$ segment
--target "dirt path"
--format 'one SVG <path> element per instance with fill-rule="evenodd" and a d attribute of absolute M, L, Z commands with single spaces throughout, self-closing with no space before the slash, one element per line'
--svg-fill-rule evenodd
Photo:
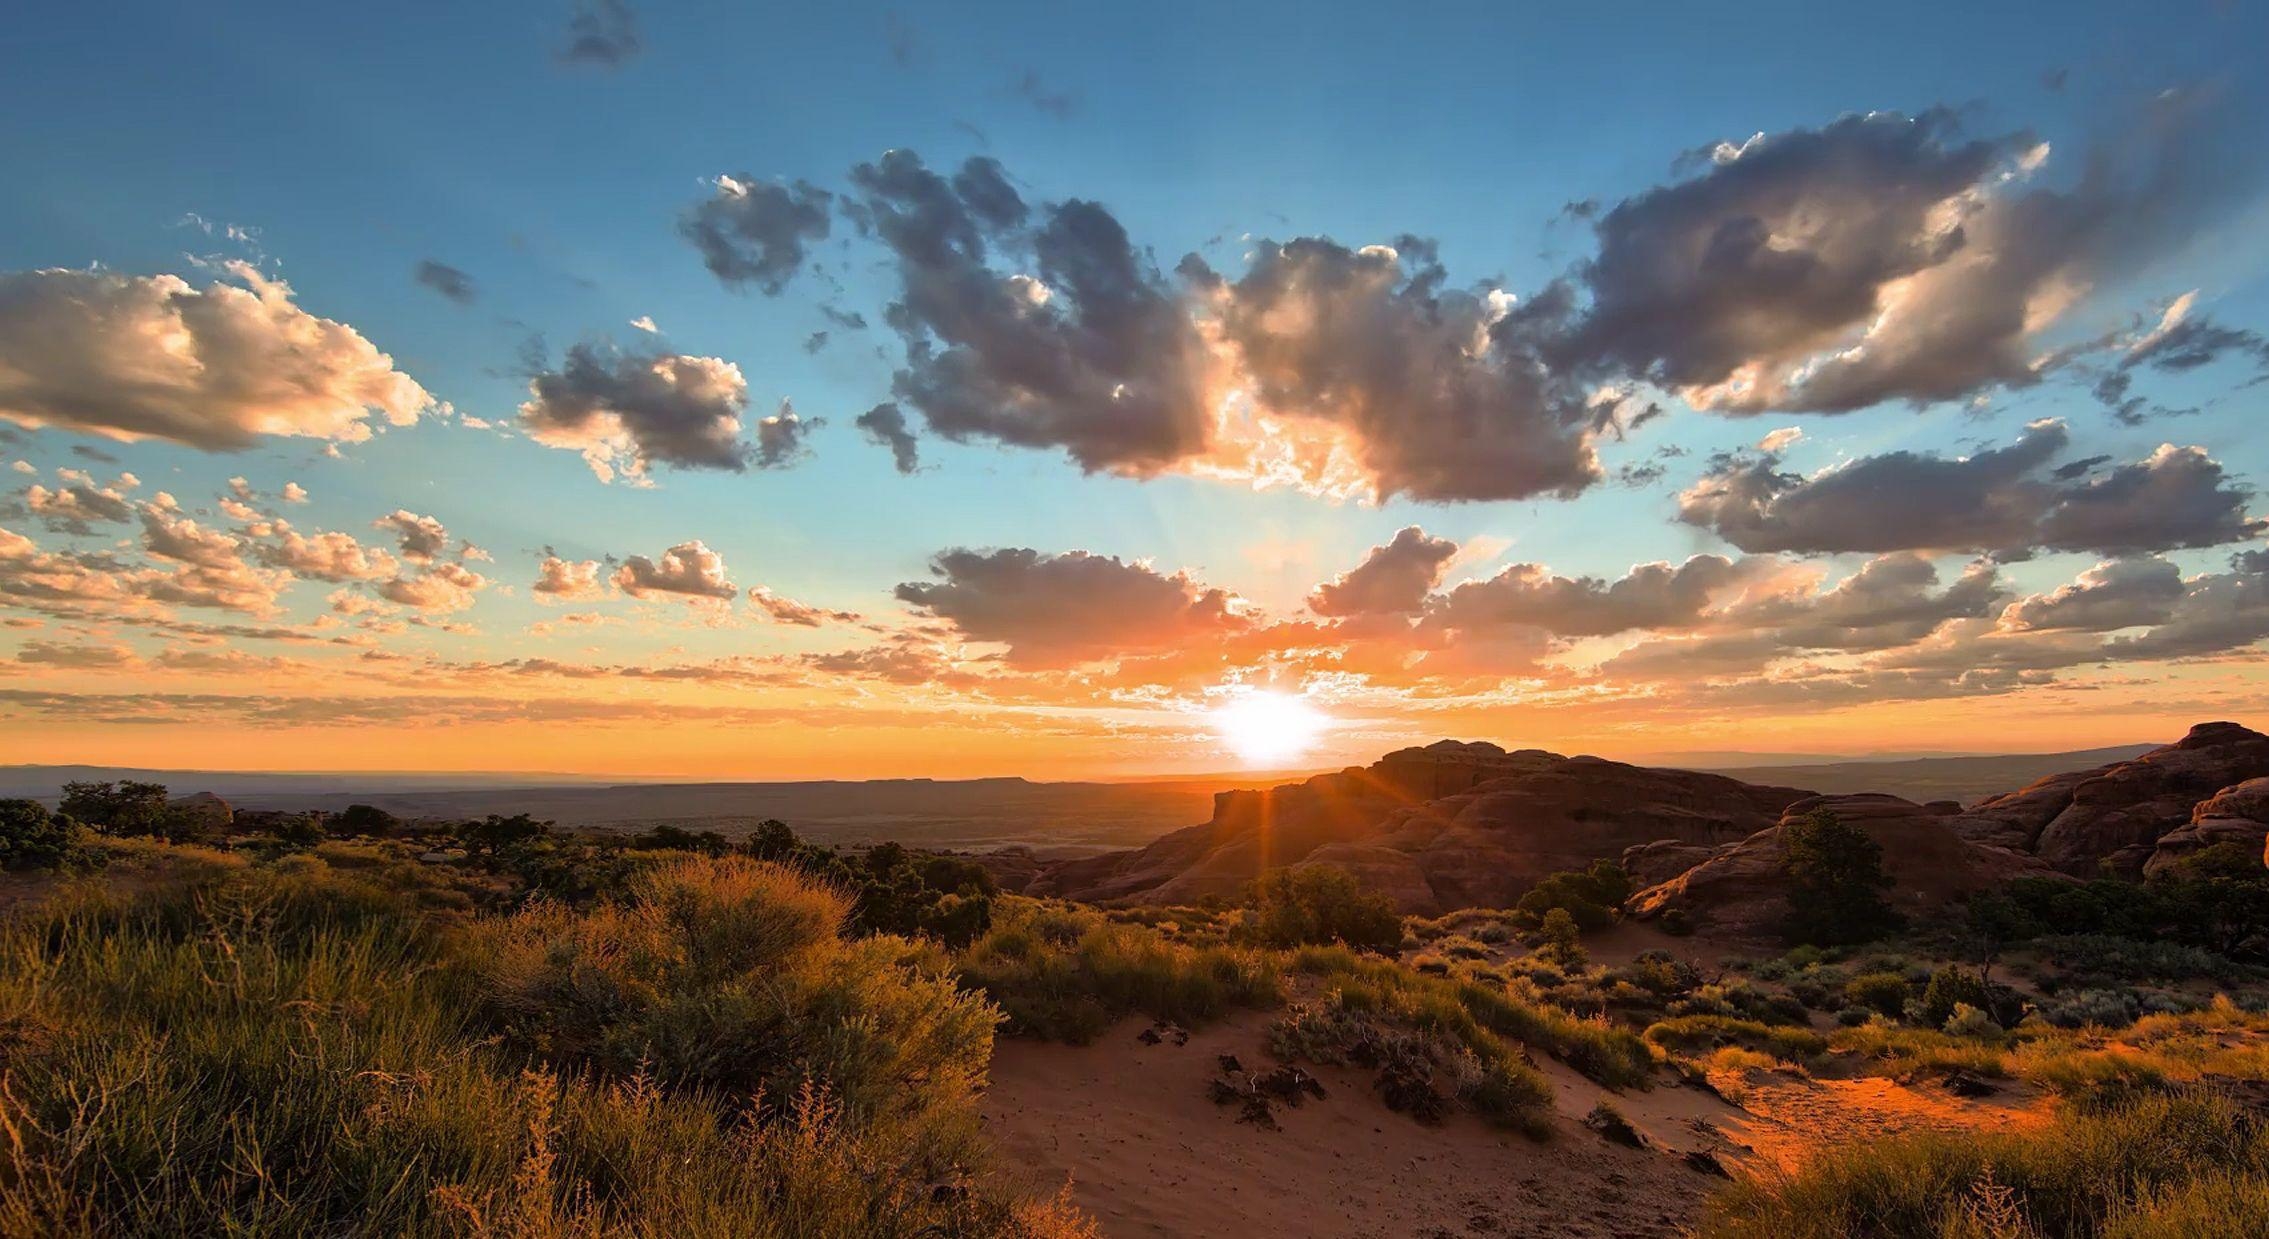
<path fill-rule="evenodd" d="M 1130 1021 L 1084 1049 L 1004 1039 L 998 1048 L 985 1107 L 988 1128 L 1008 1163 L 1022 1165 L 1032 1186 L 1051 1191 L 1070 1179 L 1074 1198 L 1115 1238 L 1286 1235 L 1357 1237 L 1543 1235 L 1596 1239 L 1675 1236 L 1715 1180 L 1660 1153 L 1613 1145 L 1564 1117 L 1550 1142 L 1499 1132 L 1467 1116 L 1430 1128 L 1383 1107 L 1363 1072 L 1322 1070 L 1328 1098 L 1278 1113 L 1281 1131 L 1236 1122 L 1236 1110 L 1212 1105 L 1205 1090 L 1220 1054 L 1233 1053 L 1250 1067 L 1271 1063 L 1261 1046 L 1269 1017 L 1253 1014 L 1198 1032 L 1184 1045 L 1144 1045 L 1136 1038 L 1146 1023 Z"/>

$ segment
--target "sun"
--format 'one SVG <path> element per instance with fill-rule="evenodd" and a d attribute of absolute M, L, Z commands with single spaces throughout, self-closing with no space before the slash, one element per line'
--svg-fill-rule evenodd
<path fill-rule="evenodd" d="M 1247 765 L 1256 766 L 1283 762 L 1302 756 L 1312 747 L 1330 721 L 1299 697 L 1268 691 L 1252 691 L 1237 696 L 1210 710 L 1211 724 L 1224 741 Z"/>

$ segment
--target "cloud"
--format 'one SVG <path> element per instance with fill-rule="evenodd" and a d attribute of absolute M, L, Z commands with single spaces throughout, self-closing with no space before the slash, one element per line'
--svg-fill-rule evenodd
<path fill-rule="evenodd" d="M 829 622 L 852 622 L 860 618 L 856 613 L 818 608 L 777 594 L 763 586 L 755 586 L 746 591 L 751 608 L 778 623 L 802 627 L 818 627 Z"/>
<path fill-rule="evenodd" d="M 2231 482 L 2202 448 L 2165 445 L 2144 460 L 2119 466 L 2103 476 L 2046 467 L 2070 444 L 2062 422 L 2042 421 L 2031 424 L 2014 444 L 1955 458 L 1903 451 L 1852 460 L 1806 477 L 1780 472 L 1773 457 L 1725 459 L 1679 497 L 1680 520 L 1710 529 L 1744 551 L 1818 553 L 1923 549 L 2018 553 L 2034 548 L 2118 554 L 2216 545 L 2249 537 L 2263 526 L 2244 515 L 2248 491 Z"/>
<path fill-rule="evenodd" d="M 660 329 L 651 316 L 642 315 L 629 321 L 629 325 L 638 330 L 651 334 L 660 334 Z"/>
<path fill-rule="evenodd" d="M 280 496 L 284 502 L 296 504 L 306 503 L 309 499 L 309 492 L 297 482 L 287 482 L 280 492 Z"/>
<path fill-rule="evenodd" d="M 2000 626 L 2006 629 L 2102 632 L 2165 622 L 2187 592 L 2181 573 L 2174 563 L 2154 557 L 2105 561 L 2085 571 L 2074 581 L 2044 594 L 2033 595 L 2012 604 L 2000 616 Z"/>
<path fill-rule="evenodd" d="M 401 557 L 413 563 L 429 563 L 448 550 L 448 532 L 441 522 L 433 517 L 416 515 L 402 508 L 392 513 L 373 522 L 373 528 L 388 531 L 397 535 Z"/>
<path fill-rule="evenodd" d="M 789 401 L 783 399 L 776 414 L 759 420 L 756 431 L 756 447 L 754 462 L 757 468 L 770 469 L 788 467 L 809 454 L 803 440 L 812 430 L 824 424 L 822 419 L 805 420 L 799 417 Z"/>
<path fill-rule="evenodd" d="M 902 290 L 887 317 L 906 342 L 906 363 L 892 384 L 897 402 L 920 410 L 934 431 L 956 441 L 987 438 L 1022 447 L 1061 448 L 1084 469 L 1149 477 L 1203 449 L 1210 417 L 1203 376 L 1209 353 L 1177 293 L 1135 248 L 1117 220 L 1098 204 L 1075 200 L 1042 209 L 1036 222 L 997 161 L 973 157 L 951 178 L 929 170 L 914 153 L 900 150 L 852 170 L 854 218 L 895 254 Z M 991 262 L 999 245 L 1029 254 L 1030 270 L 998 271 Z"/>
<path fill-rule="evenodd" d="M 600 580 L 601 564 L 596 560 L 568 561 L 548 552 L 540 563 L 538 577 L 531 587 L 538 600 L 544 602 L 585 600 L 603 596 L 605 590 Z"/>
<path fill-rule="evenodd" d="M 290 286 L 238 261 L 223 268 L 235 283 L 214 282 L 201 291 L 172 275 L 139 277 L 98 270 L 44 270 L 0 275 L 0 417 L 31 427 L 51 426 L 125 441 L 158 438 L 210 450 L 240 450 L 264 436 L 297 436 L 356 442 L 370 438 L 374 413 L 393 426 L 411 425 L 434 400 L 351 326 L 310 315 L 295 303 Z"/>
<path fill-rule="evenodd" d="M 472 277 L 460 269 L 431 260 L 421 260 L 414 269 L 413 276 L 415 282 L 460 305 L 468 305 L 476 301 L 476 289 Z"/>
<path fill-rule="evenodd" d="M 371 581 L 394 575 L 399 566 L 394 557 L 383 550 L 367 547 L 347 532 L 323 531 L 306 536 L 287 526 L 279 527 L 273 541 L 257 544 L 254 555 L 269 566 L 281 568 L 303 578 L 334 582 Z"/>
<path fill-rule="evenodd" d="M 54 490 L 35 484 L 24 492 L 25 507 L 50 529 L 85 536 L 93 534 L 95 525 L 126 522 L 135 518 L 135 506 L 125 493 L 138 487 L 140 480 L 130 473 L 123 474 L 111 485 L 100 485 L 90 475 L 66 468 L 59 475 L 66 485 Z"/>
<path fill-rule="evenodd" d="M 680 233 L 699 250 L 709 271 L 728 286 L 753 287 L 768 295 L 777 295 L 805 263 L 807 246 L 829 236 L 831 193 L 801 181 L 785 187 L 744 175 L 714 177 L 712 196 L 688 210 L 680 223 Z"/>
<path fill-rule="evenodd" d="M 875 406 L 855 419 L 855 425 L 870 441 L 891 451 L 895 468 L 902 474 L 912 474 L 919 469 L 918 443 L 915 436 L 908 428 L 902 409 L 895 403 L 886 402 Z"/>
<path fill-rule="evenodd" d="M 565 41 L 556 55 L 564 63 L 587 64 L 616 69 L 639 55 L 643 46 L 634 12 L 625 0 L 577 0 L 569 21 Z"/>
<path fill-rule="evenodd" d="M 1026 69 L 1019 78 L 1016 89 L 1018 96 L 1038 111 L 1060 120 L 1068 119 L 1079 107 L 1079 98 L 1075 93 L 1049 87 L 1036 70 Z"/>
<path fill-rule="evenodd" d="M 1412 526 L 1401 529 L 1389 543 L 1374 548 L 1359 566 L 1316 589 L 1309 597 L 1310 610 L 1325 617 L 1408 613 L 1420 610 L 1458 551 L 1457 543 L 1427 535 L 1420 527 Z"/>
<path fill-rule="evenodd" d="M 1678 566 L 1663 562 L 1638 565 L 1616 580 L 1555 575 L 1541 563 L 1514 564 L 1488 580 L 1463 583 L 1438 598 L 1428 609 L 1422 625 L 1429 630 L 1478 630 L 1510 626 L 1533 627 L 1562 636 L 1604 636 L 1633 630 L 1692 626 L 1718 595 L 1753 575 L 1759 566 L 1714 555 L 1696 555 Z"/>
<path fill-rule="evenodd" d="M 727 578 L 724 558 L 697 539 L 670 547 L 657 560 L 634 554 L 624 560 L 610 578 L 612 585 L 640 600 L 675 597 L 685 601 L 731 600 L 740 592 Z"/>
<path fill-rule="evenodd" d="M 1548 372 L 1530 342 L 1505 329 L 1509 299 L 1486 288 L 1452 289 L 1430 243 L 1407 235 L 1394 244 L 1353 250 L 1321 238 L 1261 245 L 1243 277 L 1225 283 L 1191 259 L 1184 268 L 1209 289 L 1208 309 L 1240 364 L 1235 380 L 1263 419 L 1250 433 L 1224 435 L 1264 452 L 1295 444 L 1285 477 L 1295 481 L 1358 480 L 1380 499 L 1398 494 L 1429 502 L 1517 499 L 1549 494 L 1569 498 L 1603 477 L 1589 434 L 1596 416 L 1585 394 Z M 1216 457 L 1232 452 L 1226 442 L 1215 446 Z"/>
<path fill-rule="evenodd" d="M 1767 433 L 1757 444 L 1757 450 L 1768 455 L 1777 455 L 1804 438 L 1804 431 L 1799 427 L 1784 427 Z"/>
<path fill-rule="evenodd" d="M 446 614 L 464 610 L 474 605 L 476 593 L 490 584 L 486 577 L 458 563 L 437 563 L 429 566 L 415 576 L 397 577 L 379 584 L 376 591 L 388 601 L 428 614 Z"/>
<path fill-rule="evenodd" d="M 2092 289 L 2191 239 L 2255 181 L 2258 162 L 2237 142 L 2227 109 L 2206 94 L 2169 91 L 2128 129 L 2093 142 L 2067 186 L 2039 185 L 2049 146 L 2024 131 L 1969 139 L 1951 109 L 1847 116 L 1818 129 L 1799 129 L 1717 146 L 1696 175 L 1623 201 L 1595 218 L 1598 249 L 1573 275 L 1588 302 L 1554 327 L 1550 354 L 1561 365 L 1580 372 L 1634 378 L 1679 389 L 1695 406 L 1724 412 L 1847 411 L 1895 399 L 1921 403 L 1964 398 L 1994 386 L 2027 386 L 2043 377 L 2041 334 Z"/>
<path fill-rule="evenodd" d="M 1184 574 L 1164 575 L 1145 565 L 1078 550 L 1049 555 L 1030 549 L 978 550 L 946 549 L 932 559 L 933 581 L 900 583 L 893 594 L 923 614 L 949 623 L 965 641 L 1006 644 L 1006 662 L 1017 668 L 1063 667 L 1108 658 L 1175 650 L 1196 642 L 1242 632 L 1253 625 L 1227 591 L 1201 586 Z"/>
<path fill-rule="evenodd" d="M 621 475 L 642 479 L 653 464 L 738 471 L 747 468 L 751 450 L 740 438 L 740 415 L 748 400 L 747 385 L 738 367 L 722 359 L 674 354 L 619 353 L 593 344 L 571 345 L 559 371 L 538 373 L 530 382 L 531 398 L 519 407 L 521 420 L 531 437 L 546 445 L 580 451 L 602 482 Z"/>

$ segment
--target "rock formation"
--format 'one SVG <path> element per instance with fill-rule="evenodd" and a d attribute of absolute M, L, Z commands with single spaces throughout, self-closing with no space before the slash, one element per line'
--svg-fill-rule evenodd
<path fill-rule="evenodd" d="M 1778 824 L 1721 849 L 1676 877 L 1639 891 L 1627 905 L 1631 914 L 1644 920 L 1677 909 L 1691 925 L 1734 937 L 1769 937 L 1787 914 L 1783 832 L 1789 824 L 1822 808 L 1863 830 L 1882 847 L 1884 868 L 1894 884 L 1885 894 L 1894 909 L 1910 917 L 1923 916 L 1977 890 L 1989 889 L 2021 876 L 2064 876 L 2037 858 L 1968 840 L 1957 829 L 1959 807 L 1944 801 L 1925 806 L 1881 793 L 1806 798 L 1789 806 Z"/>
<path fill-rule="evenodd" d="M 2075 875 L 2093 876 L 2103 867 L 2125 876 L 2141 875 L 2163 836 L 2192 824 L 2194 808 L 2226 787 L 2269 775 L 2269 737 L 2234 723 L 2216 722 L 2194 726 L 2184 739 L 2131 760 L 2043 779 L 2020 791 L 1986 799 L 1965 812 L 1957 829 L 1972 841 L 2035 854 L 2053 866 Z"/>
<path fill-rule="evenodd" d="M 2256 856 L 2263 855 L 2269 835 L 2269 777 L 2255 778 L 2224 789 L 2195 806 L 2189 823 L 2159 837 L 2144 870 L 2146 875 L 2156 874 L 2184 858 L 2223 843 L 2237 844 Z"/>
<path fill-rule="evenodd" d="M 1511 904 L 1539 878 L 1661 840 L 1704 849 L 1736 841 L 1771 825 L 1786 805 L 1809 795 L 1801 790 L 1756 786 L 1723 776 L 1633 766 L 1601 759 L 1445 741 L 1389 754 L 1374 764 L 1263 791 L 1227 792 L 1218 797 L 1212 821 L 1165 837 L 1143 849 L 1060 863 L 1039 873 L 1026 891 L 1094 901 L 1182 902 L 1233 894 L 1264 870 L 1304 864 L 1343 866 L 1412 913 Z"/>

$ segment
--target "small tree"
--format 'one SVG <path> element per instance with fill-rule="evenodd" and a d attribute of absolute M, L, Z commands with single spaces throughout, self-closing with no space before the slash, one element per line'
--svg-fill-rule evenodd
<path fill-rule="evenodd" d="M 359 803 L 350 805 L 331 822 L 332 831 L 343 836 L 367 836 L 382 837 L 392 834 L 400 824 L 395 815 L 373 805 Z"/>
<path fill-rule="evenodd" d="M 1367 891 L 1351 873 L 1333 866 L 1310 865 L 1268 873 L 1248 887 L 1246 931 L 1263 944 L 1280 947 L 1337 943 L 1359 950 L 1390 954 L 1400 948 L 1402 920 L 1388 897 Z"/>
<path fill-rule="evenodd" d="M 1569 971 L 1584 969 L 1589 963 L 1588 954 L 1582 944 L 1580 927 L 1574 916 L 1565 908 L 1555 907 L 1544 913 L 1537 932 L 1537 943 L 1534 952 L 1538 957 Z"/>
<path fill-rule="evenodd" d="M 28 799 L 0 800 L 0 868 L 13 871 L 22 870 L 68 868 L 99 862 L 100 856 L 87 847 L 82 827 L 69 816 L 50 813 L 42 804 Z"/>
<path fill-rule="evenodd" d="M 1882 894 L 1893 884 L 1882 868 L 1882 848 L 1862 830 L 1822 808 L 1782 828 L 1790 913 L 1784 930 L 1791 943 L 1829 945 L 1862 942 L 1878 937 L 1896 927 L 1899 919 Z"/>
<path fill-rule="evenodd" d="M 117 836 L 146 836 L 166 833 L 168 822 L 168 790 L 165 785 L 145 782 L 75 781 L 64 784 L 59 812 L 101 833 Z"/>

